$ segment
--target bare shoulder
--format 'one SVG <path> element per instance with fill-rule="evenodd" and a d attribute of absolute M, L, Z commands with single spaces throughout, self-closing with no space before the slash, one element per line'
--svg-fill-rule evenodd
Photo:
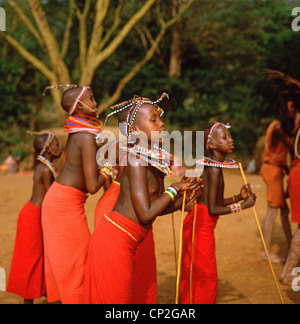
<path fill-rule="evenodd" d="M 83 132 L 81 133 L 75 133 L 70 135 L 69 141 L 75 142 L 79 145 L 96 144 L 95 137 L 93 134 Z"/>
<path fill-rule="evenodd" d="M 214 177 L 218 177 L 221 176 L 222 172 L 221 168 L 211 167 L 207 167 L 206 169 L 205 167 L 204 175 L 205 173 L 208 178 Z"/>
<path fill-rule="evenodd" d="M 52 177 L 52 176 L 51 172 L 47 166 L 41 163 L 37 163 L 39 164 L 37 165 L 34 174 L 34 180 L 39 181 L 37 180 L 41 180 L 46 177 Z"/>

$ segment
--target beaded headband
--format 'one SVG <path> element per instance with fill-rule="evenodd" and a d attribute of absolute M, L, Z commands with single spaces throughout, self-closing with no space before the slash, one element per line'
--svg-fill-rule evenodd
<path fill-rule="evenodd" d="M 82 91 L 81 92 L 77 98 L 76 98 L 74 103 L 72 107 L 71 107 L 69 111 L 69 115 L 72 115 L 74 112 L 77 106 L 78 102 L 80 102 L 80 101 L 86 93 L 89 89 L 90 91 L 90 87 L 83 87 Z"/>
<path fill-rule="evenodd" d="M 62 89 L 71 88 L 76 88 L 79 86 L 72 84 L 67 84 L 63 85 L 49 86 L 48 85 L 45 89 L 43 93 L 44 97 L 48 89 L 49 90 L 53 89 L 57 89 L 64 88 Z"/>
<path fill-rule="evenodd" d="M 55 134 L 51 133 L 47 133 L 47 138 L 40 152 L 39 151 L 39 155 L 43 155 L 48 147 L 49 147 L 53 140 L 56 136 Z M 29 131 L 26 133 L 33 135 L 45 135 L 45 133 L 33 132 Z"/>
<path fill-rule="evenodd" d="M 78 97 L 75 99 L 74 103 L 68 112 L 70 116 L 71 115 L 73 114 L 76 108 L 78 103 L 83 97 L 87 91 L 91 89 L 89 86 L 84 86 L 82 90 Z M 77 88 L 78 86 L 79 85 L 69 84 L 64 84 L 66 85 L 62 85 L 50 86 L 46 87 L 43 94 L 45 96 L 46 91 L 49 90 L 54 89 L 58 89 L 63 88 L 64 90 L 67 88 Z M 90 109 L 89 106 L 88 108 Z"/>
<path fill-rule="evenodd" d="M 157 109 L 160 115 L 160 118 L 164 113 L 164 112 L 157 104 L 163 100 L 166 96 L 169 100 L 169 96 L 168 94 L 164 92 L 159 99 L 155 101 L 151 101 L 150 99 L 141 97 L 137 95 L 135 95 L 133 99 L 120 103 L 109 108 L 112 109 L 116 109 L 106 117 L 105 124 L 110 117 L 123 111 L 129 108 L 130 108 L 125 121 L 124 120 L 125 128 L 125 132 L 128 138 L 130 135 L 130 130 L 133 125 L 134 125 L 134 121 L 136 117 L 139 110 L 143 104 L 148 104 L 153 105 L 158 108 Z"/>
<path fill-rule="evenodd" d="M 208 143 L 211 143 L 215 131 L 219 126 L 223 126 L 228 129 L 232 127 L 228 124 L 226 125 L 222 123 L 217 122 L 215 123 L 214 124 L 210 130 L 206 144 L 206 148 L 207 152 L 209 149 L 208 145 L 210 144 Z"/>

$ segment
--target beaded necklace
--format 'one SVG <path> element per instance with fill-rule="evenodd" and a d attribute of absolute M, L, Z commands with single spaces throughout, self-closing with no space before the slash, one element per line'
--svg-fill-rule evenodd
<path fill-rule="evenodd" d="M 64 127 L 65 128 L 65 132 L 70 133 L 86 132 L 89 133 L 94 134 L 96 137 L 101 131 L 102 123 L 97 119 L 93 117 L 84 115 L 80 115 L 76 116 L 71 116 L 68 118 Z"/>
<path fill-rule="evenodd" d="M 145 161 L 150 165 L 154 167 L 167 175 L 171 174 L 172 172 L 170 168 L 170 165 L 174 160 L 173 156 L 169 153 L 159 148 L 156 148 L 152 150 L 136 145 L 133 147 L 121 147 L 121 149 L 138 157 Z"/>
<path fill-rule="evenodd" d="M 229 159 L 225 159 L 224 162 L 219 162 L 214 160 L 207 157 L 204 157 L 204 158 L 196 162 L 197 164 L 206 166 L 211 167 L 225 168 L 232 169 L 238 169 L 239 167 L 236 163 L 236 161 L 234 160 Z"/>
<path fill-rule="evenodd" d="M 48 167 L 52 174 L 54 178 L 55 180 L 57 176 L 55 169 L 54 168 L 54 167 L 53 163 L 52 163 L 47 159 L 43 156 L 42 155 L 38 155 L 37 160 L 41 162 L 43 164 Z"/>

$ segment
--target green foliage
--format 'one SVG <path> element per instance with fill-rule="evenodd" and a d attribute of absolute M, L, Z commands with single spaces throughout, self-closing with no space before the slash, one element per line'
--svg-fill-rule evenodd
<path fill-rule="evenodd" d="M 300 6 L 300 1 L 270 0 L 250 0 L 214 1 L 198 0 L 175 27 L 180 31 L 180 49 L 181 73 L 179 78 L 170 77 L 169 72 L 171 49 L 173 38 L 173 28 L 167 32 L 153 60 L 139 72 L 135 78 L 126 86 L 119 101 L 126 100 L 136 94 L 153 98 L 158 98 L 163 91 L 167 91 L 171 97 L 171 101 L 167 108 L 166 121 L 171 130 L 176 128 L 198 130 L 215 121 L 230 122 L 237 146 L 237 151 L 245 155 L 252 155 L 258 138 L 263 135 L 269 122 L 275 116 L 272 107 L 277 94 L 273 90 L 272 84 L 262 79 L 262 68 L 278 69 L 295 78 L 299 77 L 300 67 L 298 60 L 300 50 L 299 33 L 292 32 L 291 25 L 292 19 L 291 12 L 293 7 Z M 26 129 L 30 128 L 53 127 L 52 107 L 47 98 L 42 98 L 42 92 L 48 81 L 37 72 L 6 44 L 0 39 L 0 103 L 0 152 L 4 152 L 7 147 L 20 151 Z M 142 59 L 150 42 L 141 31 L 146 27 L 153 38 L 159 32 L 159 24 L 154 7 L 140 24 L 129 35 L 125 41 L 113 55 L 98 69 L 92 84 L 98 103 L 105 101 L 113 94 L 119 80 L 131 70 L 134 65 Z M 69 0 L 46 0 L 42 2 L 52 30 L 61 41 L 63 38 L 69 6 Z M 79 79 L 79 31 L 78 22 L 74 16 L 68 54 L 65 59 L 74 83 Z M 19 21 L 12 36 L 28 50 L 48 65 L 48 58 L 38 44 L 30 35 Z M 138 1 L 125 1 L 121 25 L 134 13 L 139 5 Z M 161 12 L 165 20 L 170 19 L 172 1 L 161 1 Z M 105 23 L 106 28 L 112 25 L 114 17 L 114 11 L 119 1 L 114 0 Z M 3 0 L 0 5 L 7 7 L 8 25 L 13 26 L 15 15 Z M 87 27 L 88 34 L 92 29 L 95 0 L 93 0 Z M 34 24 L 27 2 L 22 0 L 22 6 Z M 85 2 L 78 2 L 80 7 Z"/>

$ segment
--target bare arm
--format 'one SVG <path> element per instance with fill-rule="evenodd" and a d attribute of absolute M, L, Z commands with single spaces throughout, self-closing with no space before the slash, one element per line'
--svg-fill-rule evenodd
<path fill-rule="evenodd" d="M 80 146 L 81 153 L 83 166 L 83 172 L 86 186 L 87 190 L 91 195 L 97 193 L 100 188 L 105 184 L 106 180 L 103 176 L 99 174 L 98 170 L 98 166 L 96 160 L 97 147 L 93 134 L 84 134 L 81 141 Z"/>
<path fill-rule="evenodd" d="M 294 147 L 294 142 L 288 135 L 284 133 L 280 125 L 276 125 L 278 126 L 275 126 L 273 135 L 278 141 L 282 141 L 289 149 L 293 149 Z"/>
<path fill-rule="evenodd" d="M 220 190 L 219 186 L 221 174 L 222 170 L 215 168 L 211 168 L 209 172 L 209 180 L 208 203 L 208 207 L 210 214 L 210 215 L 215 216 L 227 215 L 232 213 L 232 209 L 228 206 L 224 206 L 224 199 L 222 197 L 222 201 L 221 204 L 223 204 L 223 205 L 220 205 L 218 194 L 219 190 Z M 254 194 L 250 194 L 241 205 L 242 209 L 246 209 L 254 206 L 256 201 L 256 195 Z"/>
<path fill-rule="evenodd" d="M 42 168 L 41 169 L 41 174 L 42 182 L 44 186 L 45 190 L 45 192 L 47 192 L 51 186 L 54 180 L 53 176 L 51 172 L 48 168 L 44 167 Z"/>
<path fill-rule="evenodd" d="M 167 194 L 163 194 L 156 199 L 152 200 L 150 195 L 148 179 L 147 171 L 147 167 L 139 165 L 138 166 L 138 162 L 136 165 L 130 165 L 127 167 L 127 171 L 130 187 L 130 193 L 133 206 L 136 214 L 140 222 L 145 226 L 154 221 L 157 216 L 162 215 L 170 203 L 171 197 Z M 177 191 L 189 189 L 191 183 L 178 183 L 174 186 Z"/>
<path fill-rule="evenodd" d="M 223 202 L 224 206 L 227 206 L 232 204 L 237 203 L 241 201 L 246 199 L 248 196 L 252 194 L 251 186 L 252 185 L 248 184 L 242 187 L 240 194 L 236 195 L 231 198 L 225 198 Z"/>
<path fill-rule="evenodd" d="M 219 186 L 221 174 L 221 169 L 215 168 L 210 168 L 208 174 L 209 183 L 208 194 L 208 207 L 210 215 L 215 216 L 225 215 L 231 213 L 231 208 L 223 205 L 219 205 L 218 199 L 219 200 L 218 194 L 220 189 Z"/>

